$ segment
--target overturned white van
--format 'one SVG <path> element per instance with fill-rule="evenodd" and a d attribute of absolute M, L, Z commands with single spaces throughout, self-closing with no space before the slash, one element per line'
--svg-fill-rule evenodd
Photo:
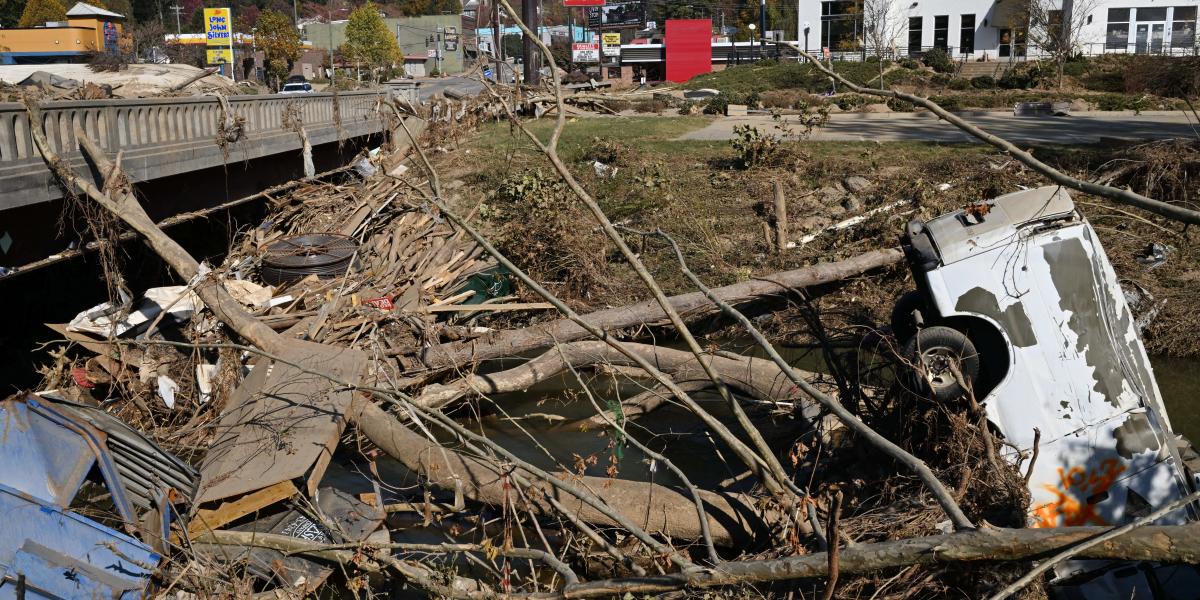
<path fill-rule="evenodd" d="M 902 241 L 918 290 L 898 300 L 892 326 L 925 394 L 942 400 L 960 396 L 970 385 L 998 433 L 1028 459 L 1038 445 L 1038 456 L 1028 485 L 1032 498 L 1028 522 L 1031 527 L 1110 525 L 1131 521 L 1195 490 L 1196 480 L 1180 454 L 1187 446 L 1173 432 L 1155 379 L 1119 281 L 1095 233 L 1062 187 L 1047 187 L 1008 194 L 925 222 L 911 221 Z M 1195 582 L 1194 575 L 1163 567 L 1136 569 L 1124 578 L 1127 565 L 1074 562 L 1058 568 L 1059 579 L 1087 579 L 1089 590 L 1126 598 L 1136 589 L 1136 598 L 1152 598 L 1154 572 Z M 1197 516 L 1192 506 L 1164 517 L 1159 524 L 1179 524 Z"/>

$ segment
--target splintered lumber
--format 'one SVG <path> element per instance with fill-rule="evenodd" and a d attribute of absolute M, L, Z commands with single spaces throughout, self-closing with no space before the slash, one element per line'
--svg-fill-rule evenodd
<path fill-rule="evenodd" d="M 566 318 L 526 328 L 506 331 L 464 342 L 443 343 L 423 350 L 420 356 L 426 367 L 434 370 L 457 367 L 472 362 L 522 354 L 551 347 L 557 343 L 574 341 L 590 337 L 584 328 Z M 760 298 L 780 295 L 793 288 L 803 288 L 835 282 L 898 263 L 904 255 L 898 249 L 884 249 L 865 253 L 842 261 L 823 263 L 742 282 L 713 290 L 723 301 L 736 305 Z M 666 322 L 667 317 L 654 299 L 635 304 L 595 312 L 582 316 L 589 323 L 607 332 L 636 327 L 656 325 Z M 691 321 L 718 313 L 720 309 L 699 292 L 670 297 L 671 303 L 685 320 Z"/>

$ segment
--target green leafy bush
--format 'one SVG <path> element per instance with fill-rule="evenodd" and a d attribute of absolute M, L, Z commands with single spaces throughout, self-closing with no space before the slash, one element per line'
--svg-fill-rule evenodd
<path fill-rule="evenodd" d="M 971 87 L 978 89 L 994 89 L 997 85 L 997 81 L 993 76 L 987 75 L 983 75 L 972 78 L 970 82 Z"/>
<path fill-rule="evenodd" d="M 876 101 L 872 98 L 859 94 L 847 93 L 849 94 L 840 94 L 832 100 L 842 111 L 852 111 Z"/>
<path fill-rule="evenodd" d="M 722 115 L 726 113 L 729 102 L 727 97 L 723 95 L 719 95 L 711 98 L 705 103 L 703 110 L 703 114 Z"/>
<path fill-rule="evenodd" d="M 929 99 L 948 111 L 957 111 L 963 109 L 963 102 L 961 96 L 951 95 L 945 95 L 943 96 L 931 96 Z"/>
<path fill-rule="evenodd" d="M 901 67 L 912 70 L 918 69 L 921 67 L 921 63 L 915 59 L 907 58 L 899 62 Z"/>
<path fill-rule="evenodd" d="M 753 168 L 768 162 L 779 149 L 781 139 L 770 133 L 764 133 L 749 124 L 735 126 L 730 143 L 734 150 L 738 166 L 744 169 Z"/>
<path fill-rule="evenodd" d="M 1041 81 L 1045 77 L 1046 73 L 1041 63 L 1036 61 L 1032 61 L 1018 64 L 1007 70 L 998 82 L 999 87 L 1006 89 L 1028 89 L 1037 86 Z"/>
<path fill-rule="evenodd" d="M 921 59 L 923 63 L 939 73 L 951 73 L 955 71 L 955 67 L 954 62 L 949 55 L 944 49 L 935 47 L 925 52 Z"/>
<path fill-rule="evenodd" d="M 951 80 L 948 86 L 951 90 L 962 91 L 972 88 L 971 80 L 959 77 L 961 78 L 955 78 Z"/>

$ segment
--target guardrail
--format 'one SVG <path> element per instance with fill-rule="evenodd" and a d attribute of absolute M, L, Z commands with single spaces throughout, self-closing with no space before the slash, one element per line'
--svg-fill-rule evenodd
<path fill-rule="evenodd" d="M 127 152 L 176 144 L 217 143 L 218 127 L 226 112 L 217 96 L 200 97 L 47 102 L 42 104 L 43 122 L 51 146 L 64 157 L 78 151 L 73 128 L 77 124 L 106 150 L 113 152 L 119 149 Z M 305 127 L 336 126 L 332 92 L 298 95 L 251 95 L 227 97 L 229 110 L 244 121 L 243 130 L 248 137 L 258 134 L 286 131 L 288 114 L 298 116 Z M 27 112 L 20 103 L 0 103 L 0 164 L 40 158 L 32 140 Z M 341 126 L 376 118 L 375 99 L 387 92 L 359 91 L 336 94 Z"/>
<path fill-rule="evenodd" d="M 300 149 L 302 145 L 295 123 L 302 124 L 308 140 L 314 146 L 379 133 L 384 127 L 376 101 L 390 92 L 386 90 L 294 95 L 250 95 L 226 97 L 225 102 L 214 96 L 199 97 L 45 102 L 41 104 L 43 124 L 49 144 L 77 170 L 86 166 L 73 133 L 76 123 L 108 153 L 123 152 L 122 166 L 133 181 L 142 182 Z M 62 192 L 33 144 L 28 114 L 21 103 L 0 103 L 0 200 L 0 211 L 62 198 Z M 241 123 L 241 133 L 234 142 L 223 137 L 220 124 L 226 121 L 226 110 Z"/>

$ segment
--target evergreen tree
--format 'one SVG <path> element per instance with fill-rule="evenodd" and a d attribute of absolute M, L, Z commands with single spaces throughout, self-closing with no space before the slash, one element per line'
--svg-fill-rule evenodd
<path fill-rule="evenodd" d="M 351 12 L 346 28 L 346 41 L 342 48 L 349 59 L 369 67 L 374 78 L 376 69 L 388 67 L 402 60 L 402 54 L 396 39 L 381 16 L 377 7 L 370 1 Z"/>
<path fill-rule="evenodd" d="M 20 0 L 0 0 L 0 27 L 9 28 L 16 26 L 24 9 L 24 3 Z"/>
<path fill-rule="evenodd" d="M 18 23 L 18 27 L 34 27 L 43 25 L 47 22 L 56 21 L 65 21 L 67 9 L 61 0 L 28 0 Z"/>

